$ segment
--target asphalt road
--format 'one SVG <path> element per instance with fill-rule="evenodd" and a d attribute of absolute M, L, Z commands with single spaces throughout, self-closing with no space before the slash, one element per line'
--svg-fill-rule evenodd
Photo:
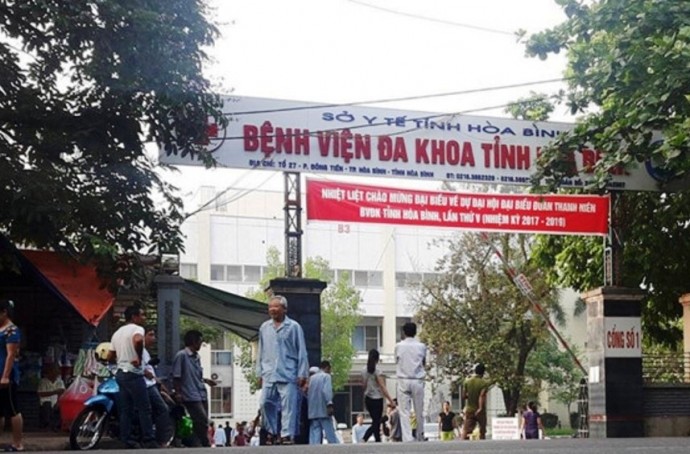
<path fill-rule="evenodd" d="M 359 454 L 376 453 L 407 453 L 414 454 L 459 453 L 466 452 L 488 454 L 496 453 L 525 454 L 555 453 L 572 454 L 609 454 L 618 453 L 645 454 L 649 453 L 656 454 L 690 453 L 690 439 L 683 437 L 671 438 L 600 439 L 561 439 L 534 441 L 468 441 L 409 443 L 379 443 L 309 446 L 284 446 L 232 448 L 212 448 L 151 450 L 151 452 L 185 452 L 216 454 L 225 451 L 231 453 L 241 449 L 248 454 L 248 451 L 259 453 L 306 454 L 355 453 Z M 131 450 L 108 449 L 108 452 L 132 453 Z"/>

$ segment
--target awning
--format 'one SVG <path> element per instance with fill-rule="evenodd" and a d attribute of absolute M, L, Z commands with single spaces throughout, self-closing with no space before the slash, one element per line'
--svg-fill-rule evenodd
<path fill-rule="evenodd" d="M 219 327 L 234 333 L 246 340 L 253 340 L 257 338 L 260 325 L 268 318 L 266 304 L 192 281 L 187 279 L 181 289 L 181 297 L 180 312 L 185 315 L 192 316 L 209 322 Z"/>
<path fill-rule="evenodd" d="M 21 250 L 17 251 L 27 260 L 20 260 L 23 272 L 28 271 L 57 298 L 74 307 L 81 316 L 93 326 L 97 326 L 112 306 L 115 298 L 109 290 L 105 287 L 94 266 L 82 264 L 66 255 L 48 251 Z"/>

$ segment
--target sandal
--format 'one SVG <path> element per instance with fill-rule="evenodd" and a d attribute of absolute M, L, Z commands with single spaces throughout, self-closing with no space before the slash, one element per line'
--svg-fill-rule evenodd
<path fill-rule="evenodd" d="M 293 445 L 294 443 L 291 437 L 282 437 L 280 440 L 280 444 L 283 445 Z"/>
<path fill-rule="evenodd" d="M 265 440 L 265 445 L 270 446 L 272 446 L 274 443 L 274 436 L 271 434 L 267 434 Z"/>

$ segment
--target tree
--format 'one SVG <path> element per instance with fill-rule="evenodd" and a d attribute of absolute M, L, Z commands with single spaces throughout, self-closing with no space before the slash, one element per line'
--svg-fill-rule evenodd
<path fill-rule="evenodd" d="M 464 233 L 453 239 L 443 241 L 448 252 L 437 264 L 438 279 L 420 284 L 416 317 L 422 326 L 420 335 L 430 348 L 441 374 L 461 380 L 466 376 L 470 365 L 476 362 L 484 362 L 492 381 L 502 389 L 506 413 L 515 415 L 527 375 L 527 361 L 539 342 L 550 335 L 540 316 L 530 316 L 531 303 L 515 286 L 492 248 L 492 243 L 496 245 L 505 259 L 529 279 L 536 295 L 540 295 L 540 304 L 550 317 L 563 320 L 556 293 L 545 284 L 540 269 L 529 262 L 529 245 L 527 236 L 493 235 L 487 240 L 478 234 Z"/>
<path fill-rule="evenodd" d="M 211 45 L 218 31 L 206 18 L 207 10 L 203 0 L 171 0 L 163 2 L 147 0 L 86 0 L 56 1 L 25 0 L 3 2 L 0 6 L 0 191 L 0 232 L 16 243 L 65 251 L 85 259 L 100 258 L 111 265 L 110 270 L 127 271 L 135 252 L 176 251 L 183 247 L 179 227 L 182 220 L 182 202 L 172 187 L 157 175 L 155 161 L 144 152 L 147 144 L 159 144 L 168 152 L 203 159 L 209 164 L 213 161 L 203 147 L 209 115 L 223 126 L 220 98 L 210 93 L 209 83 L 201 73 L 206 56 L 202 47 Z M 124 254 L 133 254 L 112 268 L 115 258 Z"/>
<path fill-rule="evenodd" d="M 333 282 L 329 262 L 320 257 L 306 259 L 304 266 L 304 277 L 329 282 L 329 286 L 321 294 L 321 357 L 330 361 L 332 366 L 332 381 L 334 390 L 340 389 L 347 384 L 355 350 L 351 340 L 354 329 L 361 319 L 359 308 L 361 297 L 359 291 L 352 286 L 346 275 L 340 275 L 337 280 Z M 280 254 L 277 248 L 271 246 L 267 251 L 267 267 L 258 289 L 249 293 L 247 296 L 258 301 L 267 301 L 267 295 L 262 289 L 267 288 L 270 280 L 284 276 L 285 266 L 281 261 Z M 238 341 L 242 351 L 238 359 L 238 363 L 242 369 L 245 376 L 252 385 L 256 382 L 251 347 L 249 343 Z"/>
<path fill-rule="evenodd" d="M 560 135 L 552 145 L 543 149 L 535 181 L 546 179 L 551 189 L 557 188 L 560 180 L 569 173 L 568 157 L 585 145 L 603 152 L 603 158 L 595 165 L 596 185 L 590 190 L 603 190 L 612 168 L 647 165 L 661 181 L 661 188 L 670 192 L 624 193 L 619 196 L 614 207 L 614 218 L 617 222 L 616 237 L 623 245 L 621 286 L 645 289 L 647 298 L 643 307 L 643 323 L 646 335 L 669 345 L 676 345 L 681 334 L 673 322 L 681 313 L 678 297 L 689 290 L 685 282 L 690 269 L 686 258 L 690 253 L 690 239 L 687 232 L 690 215 L 690 198 L 686 192 L 690 165 L 690 99 L 687 94 L 690 83 L 690 8 L 683 2 L 659 2 L 653 1 L 623 2 L 607 0 L 583 3 L 572 0 L 560 0 L 568 18 L 563 24 L 530 37 L 526 44 L 528 54 L 545 58 L 552 53 L 567 51 L 568 59 L 566 99 L 572 113 L 581 115 L 573 131 Z M 541 238 L 536 250 L 552 282 L 582 291 L 601 286 L 603 282 L 601 243 L 585 238 L 549 238 Z"/>

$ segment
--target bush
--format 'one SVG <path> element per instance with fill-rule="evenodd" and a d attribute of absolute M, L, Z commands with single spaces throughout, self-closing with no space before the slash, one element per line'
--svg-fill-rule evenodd
<path fill-rule="evenodd" d="M 552 413 L 544 413 L 542 414 L 541 415 L 541 419 L 544 427 L 547 429 L 555 428 L 557 426 L 558 422 L 559 419 L 557 415 Z"/>

